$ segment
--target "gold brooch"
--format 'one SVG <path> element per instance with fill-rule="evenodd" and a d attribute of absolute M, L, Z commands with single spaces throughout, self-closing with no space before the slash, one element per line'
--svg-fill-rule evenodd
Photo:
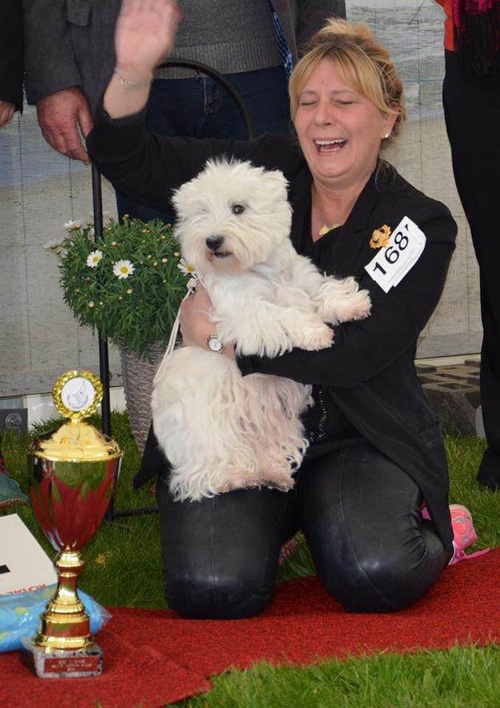
<path fill-rule="evenodd" d="M 389 240 L 391 233 L 391 228 L 386 225 L 382 225 L 379 229 L 375 229 L 372 234 L 369 244 L 371 248 L 376 249 L 388 246 Z"/>

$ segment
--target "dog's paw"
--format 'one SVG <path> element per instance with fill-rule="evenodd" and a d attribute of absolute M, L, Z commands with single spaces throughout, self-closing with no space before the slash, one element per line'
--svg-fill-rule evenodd
<path fill-rule="evenodd" d="M 352 277 L 340 280 L 330 277 L 323 283 L 315 299 L 317 313 L 324 321 L 336 324 L 343 322 L 362 319 L 370 315 L 371 303 L 368 291 L 364 290 L 360 291 L 357 281 Z"/>
<path fill-rule="evenodd" d="M 287 492 L 294 488 L 295 483 L 293 479 L 287 479 L 289 480 L 278 481 L 274 481 L 274 480 L 266 482 L 265 486 L 269 489 L 274 489 L 283 492 Z"/>
<path fill-rule="evenodd" d="M 315 351 L 329 347 L 332 345 L 334 337 L 334 333 L 332 329 L 322 322 L 315 325 L 311 324 L 303 326 L 301 330 L 297 334 L 295 341 L 295 346 L 310 351 Z"/>
<path fill-rule="evenodd" d="M 352 320 L 360 320 L 368 317 L 371 311 L 371 300 L 368 290 L 359 290 L 351 299 L 346 309 L 347 319 Z"/>
<path fill-rule="evenodd" d="M 251 472 L 235 468 L 235 469 L 228 471 L 227 477 L 214 486 L 217 493 L 226 493 L 232 491 L 243 489 L 247 489 L 259 487 L 262 483 L 262 479 L 258 478 L 255 472 Z"/>
<path fill-rule="evenodd" d="M 292 475 L 292 471 L 289 465 L 276 465 L 271 465 L 271 469 L 267 468 L 265 476 L 265 485 L 269 488 L 277 489 L 284 492 L 289 491 L 294 487 L 295 481 Z"/>

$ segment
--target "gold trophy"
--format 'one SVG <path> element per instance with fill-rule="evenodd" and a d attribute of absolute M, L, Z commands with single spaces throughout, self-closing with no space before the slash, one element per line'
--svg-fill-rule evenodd
<path fill-rule="evenodd" d="M 104 517 L 113 493 L 120 466 L 122 453 L 115 442 L 83 420 L 94 413 L 102 399 L 103 391 L 101 381 L 89 371 L 70 371 L 61 376 L 54 385 L 53 396 L 58 412 L 70 421 L 34 441 L 30 448 L 30 461 L 32 477 L 31 496 L 33 509 L 43 531 L 59 554 L 55 562 L 59 578 L 55 593 L 42 614 L 39 631 L 34 638 L 24 638 L 23 659 L 40 678 L 65 678 L 97 676 L 102 673 L 102 650 L 95 644 L 90 632 L 89 618 L 77 594 L 77 580 L 84 567 L 80 552 L 97 530 Z"/>

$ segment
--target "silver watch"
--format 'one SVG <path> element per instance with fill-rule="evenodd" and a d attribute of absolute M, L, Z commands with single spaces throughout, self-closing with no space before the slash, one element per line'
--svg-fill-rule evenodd
<path fill-rule="evenodd" d="M 212 352 L 218 353 L 222 353 L 224 347 L 223 343 L 215 332 L 210 334 L 207 340 L 207 345 Z"/>

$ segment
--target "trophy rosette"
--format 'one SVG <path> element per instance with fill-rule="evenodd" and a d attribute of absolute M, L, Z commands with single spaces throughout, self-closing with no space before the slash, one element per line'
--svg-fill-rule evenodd
<path fill-rule="evenodd" d="M 102 673 L 102 650 L 95 644 L 90 632 L 89 618 L 77 592 L 77 580 L 84 567 L 80 552 L 97 530 L 103 519 L 112 496 L 115 482 L 118 476 L 122 454 L 116 443 L 83 420 L 95 412 L 102 399 L 103 392 L 101 383 L 97 377 L 86 371 L 71 371 L 61 376 L 54 386 L 53 395 L 58 412 L 70 420 L 57 429 L 40 437 L 30 446 L 30 461 L 32 477 L 31 498 L 34 512 L 45 534 L 59 554 L 55 562 L 59 578 L 55 593 L 40 618 L 40 627 L 37 635 L 23 640 L 24 647 L 23 658 L 40 678 L 64 678 L 98 676 Z"/>

